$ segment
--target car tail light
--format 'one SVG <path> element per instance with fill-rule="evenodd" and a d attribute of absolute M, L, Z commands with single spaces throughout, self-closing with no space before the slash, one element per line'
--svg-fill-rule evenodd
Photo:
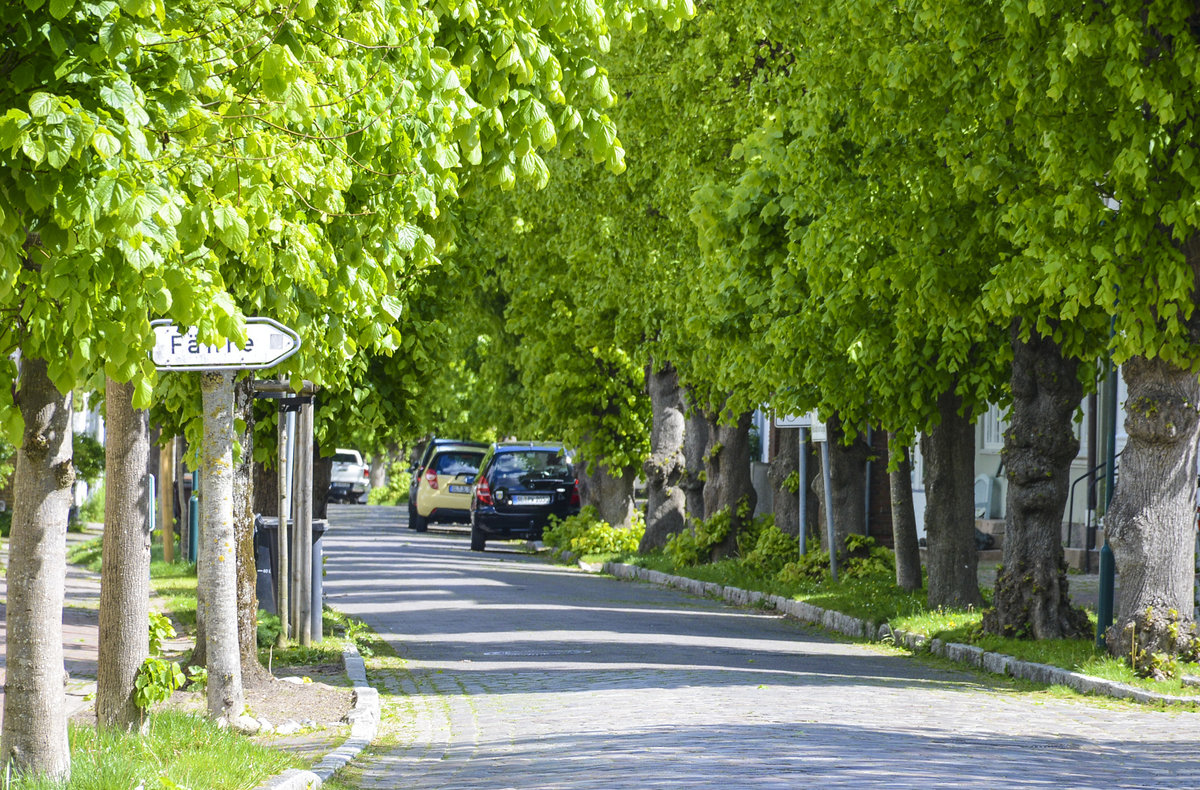
<path fill-rule="evenodd" d="M 438 489 L 438 478 L 435 470 L 431 465 L 425 472 L 424 476 L 426 481 L 432 489 Z"/>
<path fill-rule="evenodd" d="M 370 475 L 370 470 L 366 468 L 365 467 L 363 471 L 364 479 L 369 479 Z"/>
<path fill-rule="evenodd" d="M 493 500 L 489 485 L 486 478 L 480 478 L 475 488 L 475 495 L 479 504 L 489 505 L 493 505 Z"/>
<path fill-rule="evenodd" d="M 570 505 L 581 505 L 581 500 L 578 487 L 578 482 L 577 478 L 574 482 L 571 492 L 570 499 Z"/>

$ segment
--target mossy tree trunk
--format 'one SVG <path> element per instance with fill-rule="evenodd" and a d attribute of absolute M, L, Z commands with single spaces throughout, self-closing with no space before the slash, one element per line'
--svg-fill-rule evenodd
<path fill-rule="evenodd" d="M 889 472 L 889 479 L 893 540 L 896 568 L 896 583 L 902 589 L 910 592 L 921 588 L 923 581 L 912 488 L 912 470 L 908 443 L 897 438 L 895 434 L 889 434 L 888 445 L 891 462 L 895 468 Z"/>
<path fill-rule="evenodd" d="M 1008 483 L 1002 571 L 997 575 L 993 605 L 983 618 L 983 630 L 1004 636 L 1043 639 L 1078 638 L 1086 635 L 1090 627 L 1085 611 L 1072 605 L 1068 591 L 1067 570 L 1062 544 L 1061 527 L 1070 485 L 1070 467 L 1080 448 L 1074 430 L 1074 419 L 1083 395 L 1077 360 L 1065 358 L 1054 340 L 1035 334 L 1023 341 L 1016 322 L 1012 330 L 1013 363 L 1011 377 L 1013 403 L 1005 436 L 1004 460 Z"/>

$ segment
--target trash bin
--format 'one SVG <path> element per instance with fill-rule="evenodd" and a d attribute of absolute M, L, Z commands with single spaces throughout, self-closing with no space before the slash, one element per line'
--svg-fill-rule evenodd
<path fill-rule="evenodd" d="M 256 568 L 256 592 L 260 608 L 272 614 L 278 614 L 275 596 L 277 574 L 279 570 L 276 552 L 279 518 L 257 514 L 255 518 L 254 544 Z M 322 618 L 323 596 L 323 536 L 328 527 L 327 519 L 313 519 L 312 524 L 311 597 L 311 632 L 314 642 L 323 639 Z M 289 535 L 293 526 L 292 520 L 288 519 L 286 524 Z M 292 558 L 289 553 L 289 574 Z"/>
<path fill-rule="evenodd" d="M 256 591 L 259 608 L 273 614 L 278 614 L 276 606 L 275 592 L 277 588 L 276 581 L 278 571 L 276 554 L 278 525 L 279 521 L 278 517 L 256 514 L 255 519 L 254 546 L 256 569 Z M 290 531 L 292 524 L 290 518 L 286 524 Z"/>

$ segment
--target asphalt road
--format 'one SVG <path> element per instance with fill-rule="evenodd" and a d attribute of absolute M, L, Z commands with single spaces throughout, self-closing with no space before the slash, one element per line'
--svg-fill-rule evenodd
<path fill-rule="evenodd" d="M 325 536 L 327 604 L 368 621 L 405 659 L 404 671 L 387 679 L 384 702 L 400 722 L 400 744 L 362 764 L 353 779 L 360 787 L 417 790 L 761 788 L 1200 788 L 1200 714 L 1169 712 L 1015 691 L 973 672 L 938 670 L 902 655 L 836 640 L 768 612 L 741 609 L 644 584 L 624 582 L 548 564 L 505 543 L 489 544 L 486 553 L 471 553 L 463 530 L 419 534 L 404 528 L 402 509 L 344 506 L 330 508 L 331 527 Z"/>

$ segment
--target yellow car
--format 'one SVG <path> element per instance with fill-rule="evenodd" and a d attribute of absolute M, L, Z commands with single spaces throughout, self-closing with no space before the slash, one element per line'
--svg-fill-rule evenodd
<path fill-rule="evenodd" d="M 470 505 L 474 480 L 486 449 L 470 444 L 446 444 L 435 447 L 426 460 L 424 466 L 415 470 L 415 494 L 410 498 L 409 515 L 409 527 L 417 531 L 425 531 L 430 523 L 470 523 Z"/>

